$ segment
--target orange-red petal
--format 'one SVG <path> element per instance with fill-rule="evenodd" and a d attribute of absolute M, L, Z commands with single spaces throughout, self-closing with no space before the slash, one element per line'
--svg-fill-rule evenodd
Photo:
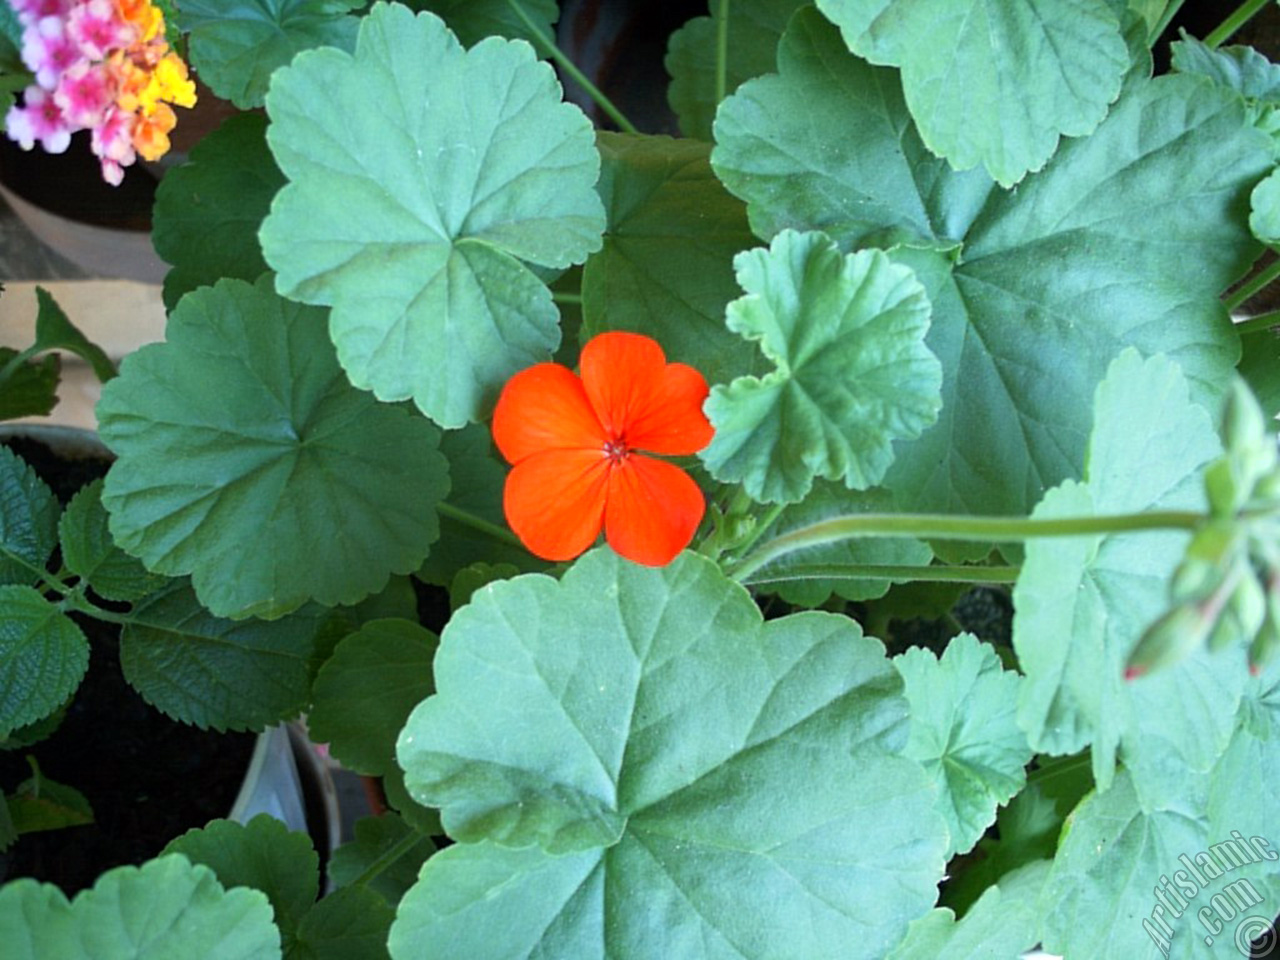
<path fill-rule="evenodd" d="M 652 385 L 642 404 L 635 410 L 626 434 L 628 445 L 632 448 L 667 455 L 692 455 L 710 444 L 714 431 L 702 408 L 710 390 L 705 380 L 695 368 L 682 364 L 668 364 Z"/>
<path fill-rule="evenodd" d="M 529 551 L 541 558 L 554 561 L 569 560 L 584 552 L 600 533 L 604 520 L 609 479 L 609 462 L 600 451 L 556 449 L 523 457 L 510 471 L 504 489 L 504 509 L 509 525 Z"/>
<path fill-rule="evenodd" d="M 637 563 L 650 566 L 665 566 L 689 544 L 701 521 L 705 508 L 705 501 L 701 490 L 688 474 L 671 464 L 644 456 L 633 455 L 609 472 L 604 522 L 607 541 L 618 554 Z"/>
<path fill-rule="evenodd" d="M 544 363 L 527 368 L 513 376 L 503 388 L 494 412 L 492 431 L 498 449 L 509 463 L 515 464 L 528 457 L 547 450 L 584 449 L 602 450 L 607 436 L 593 410 L 580 378 L 559 364 Z"/>

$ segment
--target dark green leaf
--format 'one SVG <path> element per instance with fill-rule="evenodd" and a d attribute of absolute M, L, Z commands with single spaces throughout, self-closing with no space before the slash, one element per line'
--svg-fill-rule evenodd
<path fill-rule="evenodd" d="M 87 669 L 89 656 L 88 642 L 78 626 L 33 588 L 19 585 L 0 586 L 0 737 L 43 718 L 59 708 L 78 687 Z"/>
<path fill-rule="evenodd" d="M 329 861 L 329 877 L 336 886 L 343 887 L 351 884 L 382 858 L 394 854 L 403 843 L 412 842 L 410 849 L 399 853 L 394 861 L 376 875 L 368 884 L 368 888 L 381 896 L 389 906 L 395 907 L 416 880 L 422 865 L 435 850 L 431 839 L 408 826 L 402 818 L 392 812 L 375 817 L 365 817 L 354 823 L 354 839 L 338 848 Z"/>
<path fill-rule="evenodd" d="M 94 823 L 93 809 L 83 794 L 74 788 L 51 780 L 43 775 L 33 757 L 27 757 L 28 762 L 33 771 L 33 776 L 20 784 L 14 792 L 4 799 L 12 823 L 18 834 L 61 829 Z"/>
<path fill-rule="evenodd" d="M 417 11 L 429 11 L 441 17 L 464 45 L 469 47 L 490 36 L 529 40 L 542 53 L 542 49 L 536 41 L 537 37 L 521 17 L 515 13 L 510 0 L 408 0 L 406 5 Z M 556 0 L 518 0 L 519 5 L 526 15 L 537 25 L 543 36 L 552 36 L 552 26 L 560 16 Z"/>
<path fill-rule="evenodd" d="M 297 938 L 286 955 L 286 960 L 388 960 L 387 942 L 389 929 L 394 918 L 394 911 L 377 893 L 365 887 L 352 887 L 331 893 L 315 904 L 303 918 L 298 930 Z"/>
<path fill-rule="evenodd" d="M 57 390 L 60 378 L 60 357 L 55 353 L 50 353 L 45 356 L 18 364 L 10 374 L 0 382 L 0 421 L 25 417 L 48 415 L 58 403 Z M 0 368 L 4 367 L 18 355 L 18 350 L 0 346 Z"/>
<path fill-rule="evenodd" d="M 41 577 L 57 542 L 57 528 L 60 509 L 51 491 L 32 469 L 6 446 L 0 446 L 0 584 L 33 584 Z"/>
<path fill-rule="evenodd" d="M 118 601 L 135 601 L 156 590 L 165 582 L 165 578 L 148 572 L 139 560 L 126 554 L 116 546 L 108 528 L 108 516 L 101 502 L 102 480 L 97 480 L 80 490 L 68 505 L 59 521 L 59 536 L 63 561 L 69 571 L 84 579 L 97 594 L 106 599 Z"/>
<path fill-rule="evenodd" d="M 37 285 L 36 290 L 38 305 L 35 348 L 40 351 L 59 349 L 69 351 L 89 363 L 99 381 L 104 384 L 116 376 L 116 369 L 114 364 L 101 348 L 89 341 L 81 331 L 72 323 L 47 290 Z"/>

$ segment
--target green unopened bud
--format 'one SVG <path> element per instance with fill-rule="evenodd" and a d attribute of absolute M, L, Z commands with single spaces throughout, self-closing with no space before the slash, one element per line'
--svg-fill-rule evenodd
<path fill-rule="evenodd" d="M 1280 652 L 1280 581 L 1273 577 L 1265 594 L 1265 615 L 1249 651 L 1250 672 L 1257 676 Z"/>
<path fill-rule="evenodd" d="M 1218 651 L 1254 638 L 1262 624 L 1267 610 L 1266 591 L 1251 569 L 1246 569 L 1237 579 L 1236 586 L 1213 625 L 1208 640 L 1210 649 Z"/>
<path fill-rule="evenodd" d="M 1171 597 L 1176 602 L 1199 602 L 1220 588 L 1234 564 L 1239 561 L 1243 543 L 1234 521 L 1223 519 L 1209 522 L 1196 531 L 1174 573 L 1171 586 Z"/>
<path fill-rule="evenodd" d="M 1196 604 L 1179 604 L 1160 617 L 1147 629 L 1130 655 L 1124 671 L 1125 680 L 1132 680 L 1151 671 L 1172 665 L 1180 661 L 1203 643 L 1212 625 L 1211 621 Z"/>

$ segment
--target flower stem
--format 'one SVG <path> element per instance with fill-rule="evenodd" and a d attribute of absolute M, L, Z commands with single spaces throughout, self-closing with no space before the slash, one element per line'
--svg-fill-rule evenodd
<path fill-rule="evenodd" d="M 1275 310 L 1240 322 L 1235 325 L 1236 332 L 1241 336 L 1271 329 L 1280 325 L 1280 310 Z"/>
<path fill-rule="evenodd" d="M 772 539 L 726 572 L 741 582 L 769 562 L 794 551 L 833 542 L 866 537 L 910 537 L 941 540 L 969 540 L 983 542 L 1016 542 L 1038 537 L 1083 536 L 1161 529 L 1195 530 L 1204 520 L 1200 513 L 1181 511 L 1154 511 L 1143 513 L 1095 516 L 1036 518 L 1028 517 L 869 513 L 841 516 L 798 529 Z"/>
<path fill-rule="evenodd" d="M 909 565 L 847 564 L 796 564 L 788 567 L 785 574 L 738 577 L 741 583 L 749 585 L 808 579 L 875 579 L 918 582 L 922 581 L 968 583 L 1014 583 L 1021 570 L 1016 566 Z"/>
<path fill-rule="evenodd" d="M 1234 310 L 1267 286 L 1280 276 L 1280 259 L 1278 259 L 1244 283 L 1226 298 L 1223 303 L 1228 311 Z"/>
<path fill-rule="evenodd" d="M 1154 41 L 1163 35 L 1176 15 L 1183 5 L 1184 0 L 1173 0 L 1169 4 L 1162 16 L 1159 22 L 1149 34 L 1149 39 L 1148 46 L 1150 47 Z"/>
<path fill-rule="evenodd" d="M 1254 16 L 1269 4 L 1272 0 L 1244 0 L 1236 10 L 1231 14 L 1214 30 L 1204 38 L 1204 43 L 1211 49 L 1216 48 L 1228 39 L 1239 30 Z"/>
<path fill-rule="evenodd" d="M 579 305 L 583 304 L 583 297 L 581 293 L 576 293 L 562 292 L 551 290 L 553 301 L 557 303 Z"/>
<path fill-rule="evenodd" d="M 504 543 L 524 549 L 524 546 L 516 535 L 506 528 L 490 522 L 470 512 L 445 502 L 436 505 L 440 516 L 447 517 Z"/>
<path fill-rule="evenodd" d="M 622 131 L 630 133 L 639 133 L 637 129 L 621 112 L 603 92 L 599 90 L 559 48 L 552 38 L 545 33 L 543 28 L 529 17 L 519 0 L 507 0 L 508 5 L 543 46 L 549 55 L 591 98 L 600 108 Z"/>
<path fill-rule="evenodd" d="M 715 104 L 720 104 L 727 95 L 727 67 L 730 0 L 720 0 L 717 12 L 717 37 L 715 83 Z"/>

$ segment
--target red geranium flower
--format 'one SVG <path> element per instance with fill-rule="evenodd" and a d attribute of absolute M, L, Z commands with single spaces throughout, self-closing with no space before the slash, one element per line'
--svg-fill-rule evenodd
<path fill-rule="evenodd" d="M 509 525 L 532 553 L 547 560 L 568 560 L 584 552 L 604 528 L 607 541 L 617 553 L 640 564 L 659 566 L 669 563 L 691 540 L 706 509 L 702 492 L 686 473 L 670 463 L 640 455 L 637 449 L 665 455 L 690 455 L 708 445 L 714 431 L 701 409 L 709 389 L 702 375 L 686 364 L 668 363 L 660 346 L 649 337 L 615 331 L 595 337 L 581 350 L 580 377 L 559 364 L 542 363 L 519 372 L 505 384 L 494 414 L 493 433 L 498 449 L 512 466 L 504 491 L 504 508 Z"/>

